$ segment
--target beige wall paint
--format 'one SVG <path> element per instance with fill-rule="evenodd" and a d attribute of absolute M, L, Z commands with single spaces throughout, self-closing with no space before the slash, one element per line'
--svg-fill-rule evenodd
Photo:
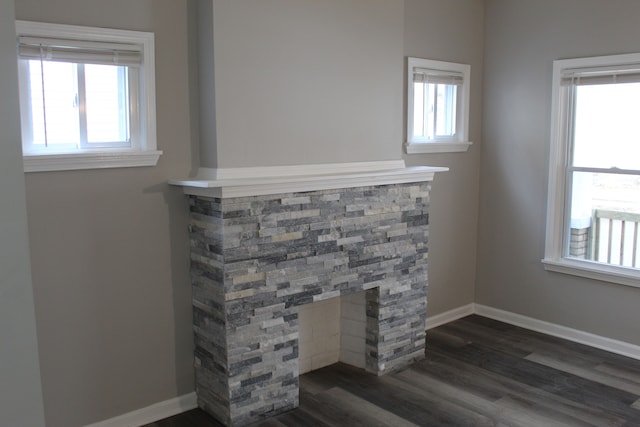
<path fill-rule="evenodd" d="M 480 155 L 482 147 L 481 126 L 482 117 L 483 33 L 484 0 L 405 0 L 404 57 L 408 56 L 471 64 L 470 124 L 469 135 L 473 144 L 467 153 L 405 155 L 406 163 L 410 165 L 447 166 L 450 171 L 436 175 L 431 196 L 429 235 L 429 280 L 427 313 L 428 317 L 474 302 Z M 406 139 L 406 127 L 403 134 Z"/>
<path fill-rule="evenodd" d="M 399 159 L 401 155 L 400 136 L 402 132 L 402 76 L 403 0 L 287 0 L 251 1 L 213 0 L 213 30 L 215 58 L 215 84 L 218 167 L 267 166 Z M 202 120 L 208 120 L 207 112 L 202 112 Z"/>
<path fill-rule="evenodd" d="M 44 426 L 44 414 L 38 357 L 38 349 L 27 231 L 25 189 L 24 177 L 21 158 L 19 115 L 13 0 L 0 0 L 0 130 L 0 193 L 3 197 L 0 206 L 0 426 L 35 427 Z"/>
<path fill-rule="evenodd" d="M 198 102 L 198 114 L 193 114 L 198 118 L 199 130 L 199 167 L 216 168 L 218 164 L 218 151 L 217 140 L 215 82 L 214 50 L 213 13 L 213 0 L 196 0 L 190 3 L 190 16 L 196 18 L 191 21 L 195 26 L 195 40 L 192 40 L 191 46 L 195 45 L 197 67 L 193 67 L 196 71 L 196 91 L 195 95 Z"/>
<path fill-rule="evenodd" d="M 640 2 L 633 0 L 542 0 L 532 1 L 488 0 L 486 8 L 484 130 L 483 138 L 476 302 L 634 344 L 640 344 L 640 289 L 621 286 L 544 271 L 541 261 L 544 249 L 550 117 L 552 61 L 556 59 L 638 52 Z"/>
<path fill-rule="evenodd" d="M 181 191 L 166 184 L 169 178 L 186 176 L 193 162 L 189 91 L 189 65 L 187 43 L 187 2 L 170 0 L 16 0 L 17 19 L 153 31 L 156 38 L 156 83 L 158 148 L 165 151 L 156 167 L 26 174 L 26 184 L 34 292 L 41 358 L 46 424 L 50 427 L 78 426 L 106 419 L 193 391 L 191 311 L 187 201 Z"/>

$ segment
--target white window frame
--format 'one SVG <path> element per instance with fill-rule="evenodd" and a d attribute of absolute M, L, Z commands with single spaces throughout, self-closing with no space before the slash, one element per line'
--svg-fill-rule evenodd
<path fill-rule="evenodd" d="M 407 138 L 404 148 L 408 154 L 461 152 L 466 152 L 472 143 L 468 139 L 470 86 L 471 65 L 412 57 L 408 57 L 407 62 L 406 94 L 407 104 L 406 128 Z M 414 125 L 414 72 L 417 68 L 445 74 L 449 73 L 453 75 L 462 76 L 462 83 L 458 89 L 456 116 L 456 135 L 451 138 L 442 138 L 430 139 L 415 137 L 413 133 Z"/>
<path fill-rule="evenodd" d="M 640 287 L 640 270 L 626 267 L 607 264 L 594 261 L 565 257 L 569 243 L 570 201 L 570 193 L 567 189 L 568 184 L 567 171 L 569 167 L 571 143 L 568 136 L 568 121 L 571 116 L 569 110 L 569 89 L 561 84 L 563 75 L 573 70 L 628 70 L 633 69 L 640 72 L 640 53 L 583 58 L 556 60 L 553 65 L 549 176 L 548 191 L 545 249 L 545 255 L 542 260 L 545 270 L 635 287 Z"/>
<path fill-rule="evenodd" d="M 97 43 L 118 43 L 138 46 L 142 53 L 142 65 L 136 69 L 139 78 L 130 80 L 129 90 L 137 96 L 137 107 L 131 111 L 131 132 L 137 136 L 128 147 L 74 148 L 66 150 L 56 150 L 49 153 L 35 152 L 23 145 L 24 172 L 32 172 L 89 169 L 126 167 L 155 166 L 162 152 L 157 149 L 155 98 L 155 58 L 154 33 L 146 32 L 68 25 L 23 21 L 16 21 L 16 37 L 50 38 Z"/>

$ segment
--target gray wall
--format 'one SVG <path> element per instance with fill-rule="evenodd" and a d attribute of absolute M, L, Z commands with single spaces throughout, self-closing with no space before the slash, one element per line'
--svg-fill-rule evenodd
<path fill-rule="evenodd" d="M 215 57 L 215 82 L 217 141 L 217 167 L 230 167 L 330 163 L 397 159 L 401 158 L 402 99 L 403 0 L 292 0 L 246 1 L 213 0 L 213 33 Z M 214 161 L 203 156 L 202 164 L 209 167 Z M 202 121 L 211 120 L 210 112 L 202 112 Z"/>
<path fill-rule="evenodd" d="M 158 148 L 164 151 L 156 167 L 25 174 L 35 303 L 41 358 L 42 381 L 47 427 L 74 427 L 106 419 L 194 391 L 189 270 L 189 245 L 187 231 L 187 201 L 181 191 L 166 184 L 169 178 L 187 176 L 193 161 L 189 90 L 189 67 L 187 43 L 187 2 L 172 0 L 16 0 L 17 19 L 153 31 L 156 38 L 156 82 Z"/>
<path fill-rule="evenodd" d="M 427 311 L 430 316 L 471 303 L 474 299 L 480 155 L 483 145 L 481 135 L 482 107 L 483 44 L 484 2 L 480 0 L 405 0 L 404 55 L 432 59 L 471 64 L 470 124 L 469 135 L 473 144 L 467 153 L 405 155 L 407 165 L 447 166 L 451 171 L 437 174 L 432 188 L 430 222 L 429 282 Z M 404 133 L 406 139 L 406 127 Z"/>
<path fill-rule="evenodd" d="M 638 52 L 640 4 L 637 0 L 487 0 L 485 43 L 485 82 L 483 138 L 476 302 L 635 344 L 640 344 L 639 316 L 640 294 L 638 289 L 544 271 L 541 261 L 544 250 L 550 116 L 552 63 L 554 59 Z"/>
<path fill-rule="evenodd" d="M 13 0 L 0 0 L 0 101 L 0 185 L 1 199 L 0 210 L 0 426 L 33 427 L 44 426 L 44 416 L 38 357 L 38 349 L 30 268 L 26 214 L 25 187 L 21 156 L 15 37 Z"/>
<path fill-rule="evenodd" d="M 452 171 L 437 175 L 432 195 L 429 314 L 434 314 L 475 301 L 480 303 L 638 344 L 637 289 L 545 272 L 542 267 L 547 175 L 551 65 L 556 58 L 638 51 L 640 4 L 635 0 L 474 0 L 298 1 L 272 0 L 279 7 L 267 8 L 262 2 L 214 1 L 222 23 L 216 18 L 216 71 L 228 85 L 214 87 L 218 109 L 215 150 L 203 154 L 203 165 L 223 167 L 399 159 L 403 140 L 404 56 L 420 56 L 472 64 L 470 136 L 474 144 L 467 153 L 407 156 L 407 163 L 449 166 Z M 157 167 L 109 170 L 26 174 L 26 185 L 33 282 L 47 426 L 76 426 L 105 419 L 193 391 L 192 347 L 186 198 L 165 184 L 168 178 L 183 177 L 198 163 L 196 104 L 188 95 L 197 93 L 187 22 L 196 20 L 192 1 L 158 0 L 16 0 L 17 18 L 155 31 L 157 48 L 158 145 L 164 152 Z M 302 95 L 291 88 L 307 88 L 306 69 L 320 70 L 310 93 L 317 99 L 308 112 L 300 107 Z M 4 156 L 9 143 L 2 143 L 2 175 L 15 173 L 17 152 Z M 19 328 L 28 328 L 28 294 L 7 301 L 18 303 L 27 299 L 27 310 L 12 314 L 6 325 L 26 320 Z M 21 180 L 11 178 L 8 193 L 20 206 Z M 362 81 L 350 88 L 344 77 L 364 70 L 358 64 L 366 65 Z M 10 236 L 11 248 L 25 252 L 24 233 Z M 248 78 L 257 64 L 268 85 Z M 18 281 L 28 284 L 28 273 L 22 264 Z M 12 233 L 24 226 L 24 215 L 17 214 L 19 226 L 7 229 Z M 9 5 L 3 0 L 2 19 L 10 15 Z M 248 125 L 239 114 L 249 108 Z M 2 98 L 1 108 L 16 108 Z M 3 210 L 1 232 L 8 226 Z M 295 72 L 291 85 L 281 86 Z M 248 13 L 250 2 L 259 14 Z M 340 88 L 343 97 L 327 87 Z M 27 384 L 38 384 L 33 374 Z M 3 326 L 0 335 L 11 333 Z"/>

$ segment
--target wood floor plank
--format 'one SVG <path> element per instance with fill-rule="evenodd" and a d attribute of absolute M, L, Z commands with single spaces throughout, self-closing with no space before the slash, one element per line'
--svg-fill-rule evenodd
<path fill-rule="evenodd" d="M 413 381 L 423 387 L 431 387 L 432 382 L 441 380 L 448 385 L 464 390 L 494 402 L 506 398 L 535 401 L 540 407 L 551 408 L 557 412 L 594 425 L 604 427 L 623 425 L 626 420 L 625 418 L 612 415 L 601 409 L 592 407 L 563 398 L 538 388 L 526 385 L 507 377 L 488 371 L 476 366 L 453 360 L 441 355 L 431 353 L 427 360 L 414 365 L 411 369 L 416 376 Z M 418 378 L 423 374 L 426 378 Z"/>
<path fill-rule="evenodd" d="M 520 399 L 514 399 L 510 397 L 506 397 L 495 403 L 504 411 L 508 411 L 511 416 L 516 416 L 520 425 L 530 426 L 561 427 L 565 426 L 580 427 L 591 427 L 595 424 L 569 416 L 562 412 L 558 412 L 530 400 Z"/>
<path fill-rule="evenodd" d="M 436 349 L 446 356 L 478 366 L 484 369 L 556 395 L 575 402 L 602 409 L 613 414 L 640 422 L 640 418 L 637 414 L 630 411 L 630 405 L 636 400 L 636 396 L 628 392 L 594 382 L 545 366 L 507 354 L 498 352 L 475 343 L 469 343 L 463 348 L 449 346 L 447 340 L 439 340 L 433 336 L 431 341 L 432 349 Z"/>
<path fill-rule="evenodd" d="M 335 401 L 325 394 L 330 391 L 325 392 L 313 395 L 309 394 L 304 402 L 305 406 L 305 412 L 310 415 L 315 419 L 319 420 L 324 424 L 328 426 L 338 426 L 342 425 L 346 426 L 351 425 L 355 427 L 368 427 L 370 420 L 353 413 L 348 406 Z M 309 426 L 306 422 L 300 426 Z M 301 400 L 301 407 L 303 403 Z"/>
<path fill-rule="evenodd" d="M 451 326 L 463 328 L 473 324 L 472 328 L 486 328 L 495 335 L 507 340 L 521 350 L 540 353 L 568 361 L 574 364 L 584 364 L 594 366 L 606 362 L 618 367 L 640 375 L 640 365 L 637 360 L 593 347 L 512 325 L 507 325 L 496 320 L 484 318 L 477 315 L 472 315 L 444 326 Z"/>
<path fill-rule="evenodd" d="M 550 367 L 593 381 L 621 390 L 626 391 L 640 398 L 640 383 L 633 382 L 601 371 L 596 370 L 597 366 L 592 369 L 588 369 L 568 363 L 564 361 L 561 361 L 535 353 L 526 356 L 526 359 Z"/>
<path fill-rule="evenodd" d="M 406 393 L 401 389 L 391 386 L 384 382 L 385 377 L 378 377 L 367 374 L 360 374 L 360 379 L 353 377 L 354 373 L 351 368 L 345 365 L 337 364 L 336 371 L 350 374 L 335 380 L 338 386 L 385 410 L 396 414 L 418 425 L 451 425 L 455 426 L 474 425 L 482 426 L 488 424 L 482 415 L 467 411 L 448 402 L 428 396 Z"/>
<path fill-rule="evenodd" d="M 599 354 L 591 352 L 587 346 L 574 343 L 569 346 L 564 340 L 514 326 L 507 328 L 494 326 L 501 323 L 490 319 L 479 322 L 476 315 L 444 326 L 441 331 L 458 337 L 467 341 L 478 342 L 495 350 L 521 357 L 534 352 L 543 355 L 587 367 L 593 367 L 604 362 Z"/>
<path fill-rule="evenodd" d="M 637 384 L 640 384 L 640 373 L 630 369 L 618 366 L 614 366 L 609 363 L 605 362 L 595 367 L 597 371 L 603 372 L 616 377 L 630 381 Z"/>
<path fill-rule="evenodd" d="M 539 423 L 543 421 L 542 417 L 536 417 L 526 411 L 518 410 L 512 410 L 509 406 L 499 404 L 507 398 L 502 398 L 496 401 L 490 401 L 459 388 L 447 384 L 436 379 L 412 372 L 408 371 L 398 375 L 398 377 L 390 377 L 387 381 L 391 382 L 400 381 L 399 385 L 414 393 L 432 393 L 442 399 L 447 401 L 451 404 L 457 405 L 482 415 L 491 420 L 490 425 L 506 425 L 514 427 L 523 427 L 530 426 L 534 420 Z M 554 419 L 545 419 L 546 424 L 553 424 Z M 419 386 L 429 384 L 428 388 Z M 589 426 L 592 424 L 583 424 Z"/>
<path fill-rule="evenodd" d="M 335 387 L 322 393 L 319 399 L 324 402 L 329 401 L 339 405 L 348 408 L 349 412 L 359 419 L 366 421 L 367 425 L 382 427 L 392 425 L 398 427 L 418 427 L 418 425 L 411 422 L 368 401 L 344 390 L 338 387 Z"/>

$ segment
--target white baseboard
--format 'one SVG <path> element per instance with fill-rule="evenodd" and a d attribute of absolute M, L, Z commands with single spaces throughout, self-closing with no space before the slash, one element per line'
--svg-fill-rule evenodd
<path fill-rule="evenodd" d="M 456 308 L 442 313 L 437 315 L 431 316 L 427 318 L 425 326 L 427 330 L 434 328 L 461 318 L 475 313 L 474 304 L 472 303 L 467 305 Z"/>
<path fill-rule="evenodd" d="M 557 337 L 614 353 L 640 360 L 640 346 L 563 326 L 502 310 L 478 304 L 474 304 L 474 313 L 489 318 L 507 323 L 527 329 Z"/>
<path fill-rule="evenodd" d="M 197 408 L 196 393 L 193 392 L 188 394 L 164 401 L 106 420 L 86 426 L 87 427 L 138 427 L 147 424 Z"/>

